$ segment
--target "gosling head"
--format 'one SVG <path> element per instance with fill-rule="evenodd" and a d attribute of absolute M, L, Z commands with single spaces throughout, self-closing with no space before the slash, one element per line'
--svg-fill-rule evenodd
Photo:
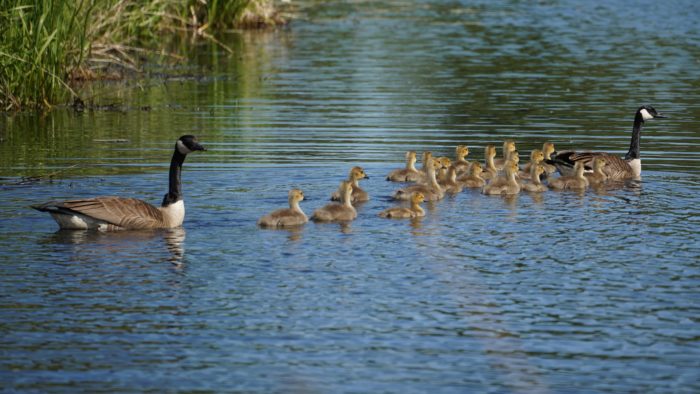
<path fill-rule="evenodd" d="M 177 140 L 176 145 L 176 149 L 181 155 L 186 155 L 195 151 L 206 151 L 206 148 L 199 144 L 197 138 L 192 135 L 183 135 Z"/>
<path fill-rule="evenodd" d="M 416 159 L 416 152 L 414 151 L 408 151 L 405 156 L 406 160 L 410 161 L 415 163 Z"/>
<path fill-rule="evenodd" d="M 550 155 L 556 152 L 555 148 L 553 143 L 549 142 L 545 142 L 543 145 L 543 149 L 542 150 L 544 155 Z"/>
<path fill-rule="evenodd" d="M 666 117 L 659 113 L 651 106 L 649 105 L 642 105 L 637 111 L 636 117 L 637 116 L 641 116 L 641 120 L 644 121 L 657 118 L 664 118 Z"/>
<path fill-rule="evenodd" d="M 294 202 L 299 202 L 303 200 L 304 200 L 304 194 L 302 190 L 298 189 L 293 189 L 289 191 L 288 196 L 289 201 Z"/>
<path fill-rule="evenodd" d="M 574 167 L 574 172 L 578 175 L 583 175 L 585 168 L 585 164 L 581 161 L 576 161 Z"/>
<path fill-rule="evenodd" d="M 545 167 L 540 164 L 539 164 L 535 166 L 534 173 L 535 177 L 532 179 L 539 179 L 541 175 L 545 173 Z"/>
<path fill-rule="evenodd" d="M 423 193 L 419 192 L 415 192 L 412 196 L 411 200 L 413 204 L 420 204 L 424 202 L 425 201 L 425 197 Z"/>
<path fill-rule="evenodd" d="M 538 163 L 544 160 L 544 154 L 541 150 L 537 150 L 537 149 L 531 152 L 530 158 L 533 163 Z"/>
<path fill-rule="evenodd" d="M 450 159 L 447 157 L 441 157 L 436 160 L 440 163 L 442 169 L 443 168 L 449 168 L 451 165 L 451 159 Z"/>
<path fill-rule="evenodd" d="M 517 163 L 512 161 L 507 161 L 504 168 L 506 173 L 509 177 L 511 176 L 515 176 L 519 170 L 519 167 Z"/>
<path fill-rule="evenodd" d="M 519 152 L 516 150 L 515 150 L 511 152 L 511 154 L 509 160 L 512 161 L 517 164 L 520 160 L 519 156 Z"/>
<path fill-rule="evenodd" d="M 463 158 L 469 155 L 469 150 L 467 146 L 463 145 L 458 145 L 456 148 L 456 156 L 459 158 Z"/>
<path fill-rule="evenodd" d="M 607 161 L 602 157 L 597 157 L 594 159 L 593 166 L 594 170 L 602 169 L 607 163 Z"/>
<path fill-rule="evenodd" d="M 350 174 L 349 174 L 351 179 L 356 180 L 365 179 L 369 179 L 364 170 L 362 167 L 356 166 L 351 169 Z"/>
<path fill-rule="evenodd" d="M 514 141 L 512 140 L 505 140 L 503 144 L 503 147 L 504 153 L 508 153 L 512 152 L 516 150 L 516 146 Z"/>

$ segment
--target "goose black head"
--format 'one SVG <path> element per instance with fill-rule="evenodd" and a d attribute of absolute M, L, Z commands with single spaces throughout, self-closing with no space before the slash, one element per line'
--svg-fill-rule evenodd
<path fill-rule="evenodd" d="M 197 138 L 192 135 L 183 135 L 177 140 L 176 144 L 176 148 L 181 154 L 186 155 L 194 151 L 206 151 L 206 148 L 199 144 Z"/>
<path fill-rule="evenodd" d="M 643 105 L 638 109 L 637 113 L 642 117 L 642 121 L 644 121 L 657 118 L 664 118 L 666 117 L 659 113 L 651 106 L 649 105 Z"/>

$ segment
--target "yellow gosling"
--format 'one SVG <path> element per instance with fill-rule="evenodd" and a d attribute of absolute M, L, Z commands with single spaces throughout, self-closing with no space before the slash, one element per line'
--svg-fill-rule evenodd
<path fill-rule="evenodd" d="M 451 165 L 451 159 L 445 156 L 437 158 L 438 165 L 437 168 L 437 175 L 436 175 L 438 182 L 442 185 L 447 179 L 447 174 L 448 170 Z"/>
<path fill-rule="evenodd" d="M 406 154 L 406 164 L 405 168 L 392 171 L 387 177 L 386 179 L 390 181 L 397 182 L 415 182 L 421 180 L 422 176 L 420 172 L 415 168 L 416 158 L 416 151 L 408 151 Z"/>
<path fill-rule="evenodd" d="M 480 188 L 484 186 L 485 182 L 482 176 L 483 168 L 481 164 L 477 162 L 473 162 L 467 174 L 460 177 L 456 180 L 459 182 L 466 188 Z"/>
<path fill-rule="evenodd" d="M 531 152 L 530 161 L 525 166 L 519 173 L 520 179 L 530 179 L 532 165 L 533 167 L 542 163 L 544 159 L 544 155 L 543 151 L 536 149 Z"/>
<path fill-rule="evenodd" d="M 483 173 L 482 177 L 486 180 L 491 179 L 496 177 L 498 173 L 498 170 L 495 165 L 494 160 L 496 153 L 496 147 L 493 145 L 487 145 L 485 148 L 485 165 L 483 169 Z"/>
<path fill-rule="evenodd" d="M 549 142 L 545 142 L 542 147 L 542 151 L 544 155 L 544 163 L 542 163 L 543 166 L 547 175 L 552 174 L 557 171 L 556 167 L 554 165 L 546 163 L 546 161 L 551 160 L 551 154 L 555 153 L 556 151 L 553 143 Z"/>
<path fill-rule="evenodd" d="M 514 140 L 505 140 L 503 144 L 503 148 L 502 152 L 504 157 L 499 159 L 494 160 L 494 164 L 499 171 L 503 170 L 506 162 L 511 159 L 511 154 L 516 151 L 516 146 Z"/>
<path fill-rule="evenodd" d="M 423 194 L 425 198 L 425 201 L 434 201 L 442 199 L 444 196 L 444 191 L 436 180 L 436 166 L 441 166 L 435 159 L 429 158 L 428 163 L 425 164 L 428 172 L 427 183 L 423 184 L 416 184 L 398 190 L 394 193 L 393 198 L 399 200 L 409 200 L 412 193 L 419 192 Z"/>
<path fill-rule="evenodd" d="M 316 210 L 312 215 L 311 220 L 323 222 L 348 221 L 354 220 L 357 216 L 357 212 L 351 203 L 351 198 L 353 187 L 351 181 L 342 181 L 339 188 L 342 192 L 342 198 L 341 203 L 331 203 Z"/>
<path fill-rule="evenodd" d="M 562 176 L 553 180 L 549 182 L 549 187 L 553 189 L 560 190 L 568 189 L 579 190 L 586 189 L 589 185 L 589 181 L 584 175 L 585 167 L 583 161 L 577 161 L 574 166 L 574 175 Z"/>
<path fill-rule="evenodd" d="M 604 157 L 595 157 L 593 163 L 593 173 L 584 173 L 584 175 L 588 180 L 590 184 L 600 184 L 606 182 L 608 178 L 607 174 L 604 173 L 603 169 L 607 163 Z"/>
<path fill-rule="evenodd" d="M 535 165 L 531 166 L 530 173 L 530 177 L 531 181 L 521 185 L 522 190 L 530 192 L 535 192 L 539 193 L 544 192 L 548 190 L 547 186 L 541 183 L 540 177 L 545 171 L 544 167 L 540 163 Z"/>
<path fill-rule="evenodd" d="M 379 216 L 385 218 L 412 218 L 421 217 L 425 216 L 425 210 L 419 205 L 425 201 L 425 197 L 422 193 L 418 192 L 414 192 L 411 197 L 411 208 L 399 207 L 395 207 L 387 209 L 379 213 Z"/>
<path fill-rule="evenodd" d="M 501 178 L 497 178 L 483 187 L 482 193 L 488 195 L 512 195 L 520 193 L 521 187 L 516 179 L 517 173 L 519 169 L 517 164 L 511 161 L 506 163 L 505 168 L 505 183 Z"/>
<path fill-rule="evenodd" d="M 446 193 L 455 194 L 460 193 L 464 187 L 462 183 L 457 181 L 457 170 L 453 163 L 448 169 L 446 178 L 444 182 L 439 185 L 444 189 Z"/>
<path fill-rule="evenodd" d="M 364 179 L 369 179 L 362 167 L 356 166 L 350 170 L 349 175 L 347 180 L 352 184 L 352 188 L 351 202 L 363 202 L 369 200 L 369 196 L 367 192 L 360 188 L 359 184 L 359 180 Z M 343 191 L 339 188 L 338 190 L 334 192 L 331 196 L 331 201 L 341 201 Z"/>
<path fill-rule="evenodd" d="M 465 159 L 469 154 L 469 150 L 467 146 L 463 145 L 458 145 L 455 149 L 455 160 L 452 165 L 455 165 L 458 175 L 466 174 L 468 171 L 471 164 Z"/>
<path fill-rule="evenodd" d="M 269 214 L 262 217 L 258 220 L 257 224 L 262 227 L 288 227 L 301 225 L 308 222 L 308 218 L 301 209 L 299 205 L 300 201 L 304 200 L 304 195 L 302 191 L 298 189 L 291 189 L 288 194 L 288 198 L 289 208 L 275 210 Z"/>

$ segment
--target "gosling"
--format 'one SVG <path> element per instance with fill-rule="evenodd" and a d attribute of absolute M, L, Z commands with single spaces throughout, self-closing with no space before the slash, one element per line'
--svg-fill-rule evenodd
<path fill-rule="evenodd" d="M 381 217 L 386 218 L 412 218 L 421 217 L 425 216 L 425 210 L 419 205 L 425 201 L 425 198 L 423 194 L 419 192 L 414 192 L 411 197 L 411 208 L 399 207 L 395 207 L 387 209 L 377 214 Z"/>
<path fill-rule="evenodd" d="M 590 184 L 588 180 L 584 175 L 584 171 L 585 169 L 583 161 L 577 161 L 574 166 L 574 175 L 562 176 L 553 180 L 549 182 L 549 187 L 553 189 L 559 190 L 570 189 L 577 190 L 586 189 Z"/>
<path fill-rule="evenodd" d="M 603 169 L 608 162 L 602 157 L 596 157 L 593 162 L 593 173 L 583 173 L 588 180 L 591 185 L 597 185 L 603 183 L 607 181 L 608 177 L 603 171 Z"/>
<path fill-rule="evenodd" d="M 503 144 L 503 158 L 497 159 L 493 162 L 498 170 L 504 170 L 507 161 L 511 160 L 512 153 L 516 151 L 516 146 L 514 140 L 505 140 Z"/>
<path fill-rule="evenodd" d="M 522 171 L 518 172 L 521 179 L 529 179 L 531 175 L 531 169 L 532 167 L 542 163 L 544 159 L 544 153 L 540 150 L 536 149 L 531 152 L 530 159 L 530 163 L 526 164 Z"/>
<path fill-rule="evenodd" d="M 542 151 L 544 155 L 544 163 L 542 164 L 545 169 L 546 174 L 549 175 L 555 173 L 557 170 L 555 166 L 546 162 L 551 160 L 551 155 L 557 152 L 556 151 L 553 143 L 549 142 L 545 142 L 542 147 Z"/>
<path fill-rule="evenodd" d="M 506 163 L 505 168 L 505 182 L 501 181 L 503 178 L 497 178 L 483 187 L 482 193 L 488 195 L 512 195 L 520 193 L 521 187 L 516 178 L 519 168 L 515 162 L 511 161 Z"/>
<path fill-rule="evenodd" d="M 342 181 L 339 188 L 342 192 L 342 196 L 341 203 L 330 203 L 316 210 L 312 215 L 311 220 L 320 222 L 353 221 L 357 216 L 357 212 L 351 203 L 351 199 L 353 187 L 351 181 Z"/>
<path fill-rule="evenodd" d="M 491 179 L 496 177 L 498 173 L 498 170 L 495 165 L 494 160 L 496 153 L 496 147 L 493 145 L 487 145 L 485 148 L 485 168 L 483 168 L 483 173 L 482 177 L 486 180 Z"/>
<path fill-rule="evenodd" d="M 467 146 L 463 145 L 458 145 L 455 149 L 455 160 L 452 165 L 455 165 L 458 175 L 466 174 L 471 166 L 471 163 L 465 159 L 469 154 L 469 150 Z"/>
<path fill-rule="evenodd" d="M 531 166 L 529 179 L 532 180 L 528 183 L 523 183 L 521 186 L 522 190 L 530 192 L 544 192 L 548 190 L 547 186 L 541 183 L 541 179 L 540 176 L 546 172 L 542 164 L 538 164 Z"/>
<path fill-rule="evenodd" d="M 359 184 L 359 180 L 364 179 L 369 179 L 362 167 L 355 166 L 350 170 L 348 178 L 348 182 L 351 182 L 352 187 L 351 203 L 361 202 L 369 201 L 369 196 L 367 192 L 360 188 Z M 338 190 L 334 192 L 331 196 L 331 201 L 341 201 L 343 191 L 339 188 Z"/>
<path fill-rule="evenodd" d="M 482 177 L 483 168 L 479 162 L 473 162 L 467 174 L 457 178 L 457 181 L 461 183 L 464 187 L 469 188 L 479 188 L 484 187 L 485 181 Z"/>
<path fill-rule="evenodd" d="M 437 181 L 436 176 L 436 167 L 441 166 L 441 164 L 435 159 L 429 158 L 427 163 L 428 179 L 426 184 L 416 184 L 398 190 L 394 193 L 393 198 L 399 200 L 409 200 L 412 193 L 419 192 L 423 194 L 425 198 L 425 201 L 435 201 L 444 198 L 444 191 Z"/>
<path fill-rule="evenodd" d="M 457 181 L 457 167 L 453 164 L 448 168 L 446 177 L 444 181 L 439 185 L 444 189 L 446 193 L 452 194 L 456 194 L 461 192 L 464 186 L 463 183 Z"/>
<path fill-rule="evenodd" d="M 415 168 L 416 158 L 416 151 L 408 151 L 406 154 L 406 164 L 405 168 L 393 170 L 394 171 L 390 172 L 386 179 L 389 181 L 398 182 L 416 182 L 422 179 L 423 177 L 420 171 Z"/>
<path fill-rule="evenodd" d="M 272 212 L 260 218 L 257 223 L 260 227 L 289 227 L 302 225 L 308 222 L 308 218 L 299 206 L 300 201 L 304 200 L 304 195 L 302 191 L 298 189 L 291 189 L 288 194 L 288 198 L 289 208 L 279 209 Z"/>

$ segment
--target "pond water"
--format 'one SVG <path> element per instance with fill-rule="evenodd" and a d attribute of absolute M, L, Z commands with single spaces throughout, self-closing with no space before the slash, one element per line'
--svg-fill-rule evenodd
<path fill-rule="evenodd" d="M 283 30 L 232 34 L 225 40 L 235 51 L 234 57 L 213 46 L 192 47 L 181 76 L 106 85 L 89 93 L 96 104 L 119 104 L 119 109 L 75 113 L 60 108 L 46 115 L 19 114 L 0 118 L 0 382 L 9 391 L 113 391 L 172 390 L 332 392 L 698 392 L 700 385 L 700 119 L 700 3 L 688 0 L 664 4 L 648 1 L 591 4 L 576 2 L 444 2 L 430 0 L 414 2 L 293 2 L 298 18 Z M 649 103 L 669 118 L 647 122 L 642 136 L 643 180 L 617 188 L 500 198 L 469 191 L 426 205 L 427 217 L 416 221 L 383 220 L 375 214 L 394 204 L 387 197 L 400 186 L 383 180 L 388 171 L 402 166 L 405 150 L 431 150 L 437 155 L 452 155 L 455 144 L 469 145 L 472 158 L 482 160 L 484 146 L 513 137 L 524 156 L 547 140 L 562 150 L 573 148 L 626 153 L 635 109 Z M 188 217 L 180 230 L 107 234 L 59 231 L 50 216 L 28 209 L 28 205 L 55 199 L 109 195 L 136 196 L 157 205 L 167 189 L 167 167 L 175 138 L 192 133 L 210 150 L 188 156 L 183 175 Z M 309 199 L 300 205 L 309 214 L 324 203 L 352 165 L 362 165 L 371 178 L 361 183 L 371 196 L 350 225 L 310 223 L 295 230 L 260 230 L 254 224 L 261 215 L 285 205 L 288 188 L 301 187 Z"/>

